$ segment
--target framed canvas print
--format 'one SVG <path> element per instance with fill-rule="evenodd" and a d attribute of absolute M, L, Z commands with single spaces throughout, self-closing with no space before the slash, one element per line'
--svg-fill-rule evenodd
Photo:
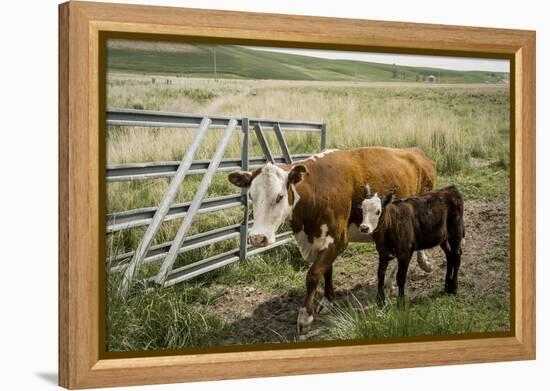
<path fill-rule="evenodd" d="M 59 380 L 65 388 L 84 388 L 529 359 L 535 358 L 535 32 L 528 31 L 80 2 L 60 4 L 60 85 Z"/>

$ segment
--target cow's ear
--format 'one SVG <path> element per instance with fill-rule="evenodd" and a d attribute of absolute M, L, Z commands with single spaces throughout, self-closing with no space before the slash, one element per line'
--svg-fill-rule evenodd
<path fill-rule="evenodd" d="M 306 167 L 303 165 L 295 165 L 290 171 L 288 175 L 288 179 L 289 183 L 295 184 L 299 182 L 303 179 L 303 177 L 307 171 Z"/>
<path fill-rule="evenodd" d="M 247 188 L 250 186 L 253 176 L 252 178 L 252 173 L 247 171 L 236 171 L 229 174 L 228 179 L 233 185 L 243 188 Z"/>

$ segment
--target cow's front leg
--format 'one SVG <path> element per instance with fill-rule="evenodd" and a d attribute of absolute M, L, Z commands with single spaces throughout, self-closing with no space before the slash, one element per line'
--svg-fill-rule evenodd
<path fill-rule="evenodd" d="M 306 276 L 306 294 L 303 307 L 300 308 L 297 321 L 297 330 L 298 334 L 307 333 L 313 321 L 314 301 L 316 290 L 321 276 L 324 272 L 318 261 L 316 261 L 309 269 Z"/>
<path fill-rule="evenodd" d="M 333 279 L 332 281 L 333 274 L 333 270 L 332 265 L 324 274 L 324 295 L 319 304 L 317 308 L 317 313 L 324 314 L 328 313 L 330 309 L 333 306 L 334 296 Z"/>
<path fill-rule="evenodd" d="M 307 272 L 306 281 L 306 294 L 303 307 L 300 308 L 297 321 L 297 328 L 298 334 L 306 333 L 308 332 L 313 321 L 314 305 L 315 294 L 321 275 L 325 274 L 332 266 L 332 264 L 338 253 L 332 244 L 328 249 L 322 250 L 313 264 Z"/>
<path fill-rule="evenodd" d="M 419 250 L 421 251 L 417 251 L 417 262 L 419 266 L 423 271 L 427 273 L 431 273 L 432 269 L 432 266 L 426 253 L 426 250 Z"/>

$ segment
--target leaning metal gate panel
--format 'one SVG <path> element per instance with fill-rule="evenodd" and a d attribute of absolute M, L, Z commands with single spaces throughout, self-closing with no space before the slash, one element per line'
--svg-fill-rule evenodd
<path fill-rule="evenodd" d="M 106 232 L 110 234 L 126 229 L 142 226 L 148 226 L 136 250 L 107 259 L 110 270 L 125 270 L 120 289 L 125 294 L 130 287 L 137 271 L 143 264 L 163 260 L 157 276 L 148 279 L 148 283 L 154 286 L 170 286 L 207 272 L 274 248 L 290 241 L 292 237 L 291 232 L 284 232 L 277 235 L 276 242 L 266 247 L 256 248 L 248 245 L 248 231 L 252 223 L 249 219 L 249 202 L 248 193 L 245 189 L 239 194 L 204 199 L 214 173 L 253 169 L 269 162 L 276 164 L 289 163 L 306 158 L 310 155 L 291 155 L 284 137 L 284 132 L 320 132 L 320 150 L 326 147 L 326 127 L 324 123 L 241 118 L 213 117 L 137 110 L 109 109 L 107 113 L 107 125 L 179 128 L 197 128 L 194 138 L 179 162 L 154 162 L 111 165 L 107 167 L 107 181 L 112 182 L 171 177 L 171 181 L 158 207 L 137 209 L 108 214 Z M 207 213 L 234 207 L 243 205 L 243 223 L 228 226 L 189 236 L 187 232 L 197 214 Z M 179 254 L 239 236 L 238 248 L 174 269 L 173 265 Z M 209 129 L 225 129 L 212 160 L 192 160 Z M 177 191 L 187 175 L 204 175 L 192 202 L 173 204 Z M 182 219 L 174 241 L 152 246 L 151 244 L 162 223 L 177 218 Z M 239 126 L 242 132 L 243 141 L 240 159 L 221 159 L 232 135 Z M 273 156 L 264 133 L 266 128 L 274 131 L 283 156 Z M 249 157 L 251 128 L 256 136 L 264 157 Z"/>

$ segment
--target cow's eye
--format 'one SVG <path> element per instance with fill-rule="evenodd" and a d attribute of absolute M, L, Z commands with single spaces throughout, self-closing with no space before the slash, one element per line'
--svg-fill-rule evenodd
<path fill-rule="evenodd" d="M 377 210 L 376 213 L 376 215 L 380 215 L 381 211 L 380 213 L 380 210 Z"/>
<path fill-rule="evenodd" d="M 278 203 L 282 200 L 283 196 L 282 194 L 279 194 L 276 199 L 275 203 Z"/>

